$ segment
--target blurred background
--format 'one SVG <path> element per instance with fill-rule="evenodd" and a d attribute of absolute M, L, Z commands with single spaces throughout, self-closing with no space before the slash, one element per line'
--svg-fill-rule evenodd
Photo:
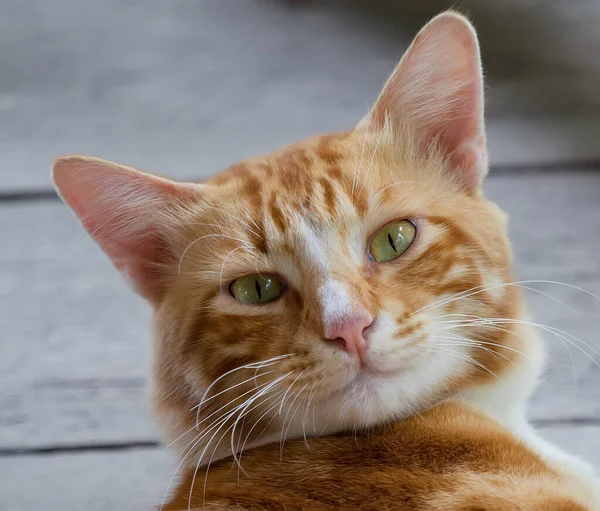
<path fill-rule="evenodd" d="M 52 190 L 48 172 L 52 158 L 63 153 L 80 153 L 107 158 L 177 178 L 199 180 L 244 157 L 259 154 L 313 133 L 349 128 L 364 115 L 412 37 L 429 17 L 457 3 L 440 0 L 311 0 L 0 0 L 0 401 L 0 510 L 143 510 L 159 503 L 175 468 L 172 457 L 161 448 L 148 413 L 147 368 L 149 358 L 148 309 L 127 287 Z M 600 6 L 597 0 L 470 0 L 457 6 L 471 17 L 480 35 L 487 80 L 487 111 L 492 170 L 485 191 L 510 214 L 518 278 L 532 280 L 529 301 L 537 322 L 557 330 L 546 331 L 550 358 L 545 379 L 531 406 L 531 414 L 543 435 L 600 465 L 600 300 L 576 288 L 600 295 Z"/>

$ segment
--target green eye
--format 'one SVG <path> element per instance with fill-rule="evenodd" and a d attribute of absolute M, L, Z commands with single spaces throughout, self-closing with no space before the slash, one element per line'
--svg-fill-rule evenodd
<path fill-rule="evenodd" d="M 243 303 L 256 305 L 269 303 L 279 297 L 283 291 L 283 285 L 281 281 L 275 277 L 267 275 L 252 274 L 244 276 L 232 282 L 230 286 L 230 293 L 234 298 Z"/>
<path fill-rule="evenodd" d="M 399 220 L 388 224 L 377 233 L 370 245 L 370 252 L 375 261 L 383 262 L 392 260 L 404 253 L 411 245 L 415 238 L 416 232 L 416 228 L 414 224 L 408 220 Z"/>

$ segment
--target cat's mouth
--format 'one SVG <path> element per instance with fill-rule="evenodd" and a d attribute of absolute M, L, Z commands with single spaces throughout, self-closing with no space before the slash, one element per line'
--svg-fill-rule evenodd
<path fill-rule="evenodd" d="M 359 390 L 361 394 L 365 391 L 371 395 L 377 395 L 377 390 L 383 381 L 392 379 L 398 376 L 401 371 L 400 369 L 384 369 L 377 366 L 377 364 L 367 362 L 361 365 L 349 379 L 346 384 L 337 390 L 335 394 L 346 394 L 355 392 Z"/>
<path fill-rule="evenodd" d="M 361 395 L 365 393 L 372 397 L 379 394 L 379 390 L 383 387 L 387 387 L 392 383 L 401 379 L 403 375 L 410 373 L 414 368 L 414 358 L 407 353 L 405 357 L 401 360 L 392 360 L 388 357 L 382 359 L 382 356 L 369 356 L 365 357 L 355 364 L 347 375 L 346 380 L 335 392 L 336 395 L 345 395 L 358 392 Z"/>

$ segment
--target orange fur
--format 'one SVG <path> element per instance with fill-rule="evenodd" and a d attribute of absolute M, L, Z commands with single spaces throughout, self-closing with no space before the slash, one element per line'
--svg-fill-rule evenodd
<path fill-rule="evenodd" d="M 303 208 L 327 235 L 332 254 L 326 264 L 375 317 L 385 312 L 393 316 L 399 340 L 395 347 L 377 354 L 376 364 L 384 364 L 393 356 L 395 365 L 406 368 L 415 363 L 429 345 L 431 322 L 426 315 L 412 314 L 439 299 L 493 283 L 511 283 L 510 252 L 502 213 L 478 194 L 465 193 L 440 171 L 444 166 L 442 159 L 426 159 L 410 153 L 410 139 L 403 145 L 384 140 L 374 152 L 378 134 L 359 132 L 311 139 L 268 156 L 243 163 L 207 183 L 213 196 L 207 194 L 208 202 L 194 205 L 173 248 L 174 264 L 187 248 L 178 273 L 176 263 L 170 268 L 169 288 L 155 315 L 156 337 L 155 377 L 157 413 L 177 435 L 191 429 L 178 443 L 183 450 L 195 435 L 196 407 L 208 384 L 234 368 L 291 353 L 297 354 L 269 367 L 269 378 L 258 377 L 259 384 L 292 371 L 282 382 L 283 387 L 295 381 L 294 390 L 305 388 L 300 398 L 307 400 L 312 389 L 315 404 L 353 382 L 354 371 L 338 348 L 323 341 L 321 303 L 310 299 L 324 277 L 304 250 L 296 228 Z M 465 327 L 460 333 L 483 343 L 458 354 L 465 366 L 410 405 L 420 409 L 480 381 L 492 379 L 514 363 L 523 347 L 514 325 L 498 330 L 484 324 Z M 381 264 L 365 261 L 357 265 L 349 249 L 351 230 L 358 230 L 365 244 L 374 231 L 393 219 L 402 217 L 419 218 L 419 237 L 412 250 L 399 260 Z M 240 306 L 228 296 L 227 283 L 245 273 L 274 271 L 285 276 L 289 288 L 279 301 L 260 307 Z M 437 308 L 433 315 L 462 314 L 488 318 L 518 318 L 520 298 L 516 287 L 508 286 Z M 254 366 L 221 379 L 212 389 L 212 395 L 239 384 L 202 407 L 200 420 L 255 387 L 255 379 L 240 385 L 255 373 Z M 356 171 L 355 154 L 365 145 L 365 153 L 375 155 L 369 179 L 352 194 L 352 180 Z M 236 239 L 210 237 L 190 246 L 195 240 L 213 233 L 231 233 Z M 265 434 L 282 430 L 281 418 L 276 416 Z M 335 208 L 326 200 L 328 187 L 335 191 Z M 201 441 L 196 448 L 200 453 L 206 445 Z M 388 418 L 376 417 L 369 425 Z M 248 227 L 233 219 L 245 219 Z M 399 180 L 407 182 L 401 186 L 393 186 Z M 230 451 L 227 437 L 222 444 Z M 451 358 L 450 350 L 439 348 Z"/>
<path fill-rule="evenodd" d="M 241 458 L 242 471 L 229 459 L 218 462 L 194 475 L 194 470 L 188 470 L 164 511 L 184 511 L 191 503 L 191 509 L 272 510 L 320 510 L 339 509 L 429 511 L 582 511 L 590 509 L 585 502 L 590 497 L 575 482 L 552 469 L 536 454 L 493 421 L 463 405 L 446 403 L 424 413 L 422 417 L 413 417 L 385 428 L 357 434 L 310 439 L 306 446 L 303 440 L 289 441 L 281 454 L 278 443 L 251 450 Z"/>

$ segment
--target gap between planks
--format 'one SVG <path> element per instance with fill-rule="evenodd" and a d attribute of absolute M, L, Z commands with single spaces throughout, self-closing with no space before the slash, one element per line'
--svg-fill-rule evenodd
<path fill-rule="evenodd" d="M 101 443 L 86 443 L 65 445 L 30 447 L 22 447 L 0 448 L 0 457 L 29 456 L 39 456 L 74 453 L 97 452 L 104 452 L 134 450 L 164 449 L 158 440 L 142 440 L 138 441 L 132 441 Z M 586 417 L 575 417 L 571 418 L 545 419 L 531 421 L 533 425 L 542 429 L 546 427 L 571 427 L 600 426 L 600 418 Z"/>

